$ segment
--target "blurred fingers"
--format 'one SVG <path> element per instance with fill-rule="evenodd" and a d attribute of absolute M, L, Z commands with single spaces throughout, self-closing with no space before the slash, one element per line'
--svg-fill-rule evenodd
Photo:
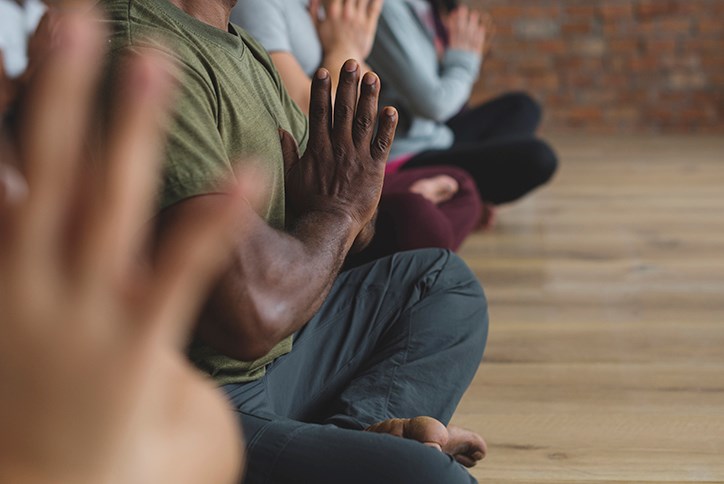
<path fill-rule="evenodd" d="M 367 13 L 369 19 L 373 26 L 376 28 L 383 6 L 384 0 L 370 0 L 368 4 L 368 8 Z"/>
<path fill-rule="evenodd" d="M 368 15 L 370 0 L 358 0 L 357 2 L 356 15 L 359 19 L 366 19 Z"/>
<path fill-rule="evenodd" d="M 344 9 L 343 0 L 323 0 L 323 4 L 325 12 L 325 19 L 338 19 L 342 14 Z"/>
<path fill-rule="evenodd" d="M 353 19 L 357 16 L 358 10 L 358 3 L 362 0 L 343 0 L 343 10 L 344 18 L 348 20 Z"/>
<path fill-rule="evenodd" d="M 173 84 L 171 72 L 173 65 L 160 54 L 148 52 L 141 54 L 135 54 L 125 61 L 123 86 L 114 102 L 114 107 L 103 161 L 105 170 L 94 199 L 94 207 L 87 229 L 87 247 L 81 252 L 85 257 L 85 272 L 91 281 L 99 275 L 99 268 L 119 279 L 127 276 L 127 271 L 135 265 L 139 249 L 146 239 L 146 222 L 153 217 L 155 197 L 157 192 L 163 145 L 163 135 Z"/>
<path fill-rule="evenodd" d="M 59 44 L 39 68 L 37 75 L 33 77 L 21 114 L 19 137 L 19 157 L 22 161 L 29 188 L 27 212 L 23 218 L 27 242 L 46 248 L 56 244 L 66 217 L 70 197 L 74 190 L 79 163 L 83 149 L 95 94 L 96 83 L 101 67 L 101 59 L 104 51 L 103 32 L 96 17 L 88 13 L 73 12 L 64 16 L 58 27 Z M 43 250 L 33 252 L 39 255 Z"/>
<path fill-rule="evenodd" d="M 315 26 L 318 26 L 320 21 L 320 16 L 321 0 L 310 0 L 309 5 L 309 13 Z"/>
<path fill-rule="evenodd" d="M 461 5 L 454 11 L 456 26 L 459 32 L 464 31 L 467 25 L 469 11 L 466 5 Z"/>
<path fill-rule="evenodd" d="M 468 20 L 468 26 L 469 32 L 473 32 L 478 33 L 482 28 L 480 15 L 478 11 L 473 10 L 470 13 Z"/>

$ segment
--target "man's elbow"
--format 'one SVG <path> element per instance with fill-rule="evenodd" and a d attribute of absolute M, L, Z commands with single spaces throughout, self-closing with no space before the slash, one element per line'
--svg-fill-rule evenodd
<path fill-rule="evenodd" d="M 444 123 L 455 114 L 451 112 L 450 106 L 437 101 L 434 96 L 432 96 L 415 104 L 413 108 L 417 115 L 426 119 L 434 121 L 438 123 Z"/>
<path fill-rule="evenodd" d="M 242 314 L 226 315 L 223 322 L 223 330 L 219 330 L 219 319 L 206 322 L 207 331 L 202 331 L 202 338 L 227 356 L 234 359 L 248 362 L 258 360 L 269 354 L 274 348 L 288 336 L 284 328 L 288 328 L 291 324 L 283 311 L 247 311 Z"/>
<path fill-rule="evenodd" d="M 224 345 L 222 352 L 229 357 L 241 361 L 249 362 L 258 360 L 269 354 L 275 346 L 270 340 L 261 338 L 256 336 L 246 335 L 232 338 L 228 345 Z"/>

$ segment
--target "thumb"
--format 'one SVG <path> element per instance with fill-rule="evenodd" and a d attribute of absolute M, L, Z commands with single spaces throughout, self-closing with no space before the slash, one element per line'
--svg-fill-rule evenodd
<path fill-rule="evenodd" d="M 279 131 L 284 164 L 285 175 L 293 168 L 295 164 L 299 162 L 300 156 L 297 142 L 291 134 L 285 130 L 280 128 Z"/>

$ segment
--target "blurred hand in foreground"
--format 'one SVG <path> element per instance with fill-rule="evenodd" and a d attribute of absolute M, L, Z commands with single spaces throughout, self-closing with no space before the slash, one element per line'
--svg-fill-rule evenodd
<path fill-rule="evenodd" d="M 223 212 L 177 223 L 154 264 L 138 262 L 150 232 L 143 224 L 152 218 L 162 141 L 163 121 L 171 87 L 164 60 L 142 53 L 131 61 L 126 92 L 116 100 L 109 141 L 103 151 L 103 169 L 89 171 L 82 146 L 89 136 L 94 101 L 105 45 L 100 23 L 90 14 L 68 13 L 57 24 L 58 43 L 36 67 L 20 105 L 15 134 L 0 145 L 0 281 L 0 483 L 237 483 L 244 454 L 237 424 L 224 399 L 214 386 L 188 365 L 180 350 L 198 309 L 231 244 L 233 223 L 242 196 L 229 197 L 231 202 Z M 22 166 L 28 189 L 17 190 L 16 177 L 9 165 Z"/>

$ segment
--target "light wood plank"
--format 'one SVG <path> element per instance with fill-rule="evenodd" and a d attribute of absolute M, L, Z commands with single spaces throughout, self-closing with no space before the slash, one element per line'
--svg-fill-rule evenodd
<path fill-rule="evenodd" d="M 491 331 L 485 361 L 459 408 L 455 422 L 483 433 L 490 445 L 490 456 L 472 472 L 480 481 L 505 484 L 561 483 L 724 483 L 724 140 L 712 137 L 568 137 L 553 141 L 562 156 L 562 170 L 552 185 L 520 203 L 500 210 L 500 222 L 493 231 L 470 238 L 461 253 L 485 285 L 491 312 Z"/>

